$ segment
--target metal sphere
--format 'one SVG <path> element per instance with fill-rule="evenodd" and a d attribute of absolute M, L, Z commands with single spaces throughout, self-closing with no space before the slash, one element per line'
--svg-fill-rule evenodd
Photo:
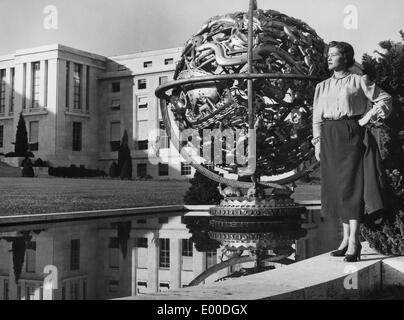
<path fill-rule="evenodd" d="M 247 13 L 239 12 L 218 16 L 209 19 L 193 37 L 187 41 L 174 76 L 175 81 L 158 89 L 156 94 L 169 100 L 169 107 L 180 130 L 187 129 L 237 129 L 243 133 L 234 143 L 234 149 L 245 140 L 249 128 L 247 79 L 253 78 L 257 160 L 256 175 L 265 176 L 281 174 L 295 169 L 304 161 L 312 158 L 311 131 L 312 101 L 315 85 L 319 80 L 328 76 L 326 58 L 327 46 L 312 28 L 302 21 L 273 10 L 255 10 L 254 14 L 253 27 L 253 75 L 247 72 L 247 54 L 248 18 Z M 233 174 L 245 164 L 223 162 L 217 166 Z M 173 89 L 170 95 L 162 95 L 161 90 Z"/>

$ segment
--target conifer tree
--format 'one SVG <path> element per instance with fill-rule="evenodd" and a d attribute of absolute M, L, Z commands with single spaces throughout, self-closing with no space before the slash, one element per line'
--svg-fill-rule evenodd
<path fill-rule="evenodd" d="M 24 157 L 27 155 L 28 149 L 29 148 L 28 141 L 27 131 L 25 121 L 21 111 L 19 118 L 19 121 L 17 127 L 16 137 L 15 144 L 15 152 L 17 156 Z"/>

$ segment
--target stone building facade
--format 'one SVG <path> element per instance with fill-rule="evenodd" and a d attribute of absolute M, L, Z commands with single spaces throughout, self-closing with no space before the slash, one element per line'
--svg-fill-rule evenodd
<path fill-rule="evenodd" d="M 162 152 L 169 154 L 172 160 L 167 163 L 153 164 L 148 161 L 148 134 L 154 129 L 164 128 L 159 110 L 160 102 L 153 94 L 158 85 L 171 80 L 182 49 L 176 48 L 145 52 L 113 57 L 106 57 L 57 44 L 29 49 L 18 50 L 14 53 L 0 57 L 0 153 L 5 154 L 14 150 L 14 142 L 19 115 L 22 110 L 27 128 L 30 147 L 35 157 L 47 161 L 53 166 L 80 166 L 108 171 L 112 162 L 117 160 L 119 144 L 124 131 L 128 133 L 132 159 L 133 177 L 150 175 L 154 178 L 187 178 L 194 172 L 189 165 L 182 163 L 178 153 L 165 136 L 161 137 L 164 142 Z"/>

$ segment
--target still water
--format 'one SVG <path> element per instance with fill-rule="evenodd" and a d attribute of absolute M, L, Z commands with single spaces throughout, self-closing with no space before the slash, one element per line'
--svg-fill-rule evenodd
<path fill-rule="evenodd" d="M 187 286 L 205 271 L 229 258 L 229 251 L 216 239 L 210 237 L 204 228 L 209 225 L 209 218 L 203 213 L 193 214 L 178 213 L 150 214 L 132 217 L 120 217 L 14 226 L 0 226 L 0 300 L 38 300 L 47 299 L 60 300 L 107 299 L 152 293 L 181 288 Z M 242 264 L 234 264 L 220 269 L 199 279 L 198 283 L 208 283 L 216 281 L 222 281 L 231 276 L 239 276 L 256 266 L 256 261 L 244 259 Z M 289 251 L 290 256 L 284 261 L 291 263 L 297 259 L 297 251 L 305 249 L 303 245 L 296 249 L 297 241 L 292 245 L 296 252 Z M 265 270 L 283 266 L 278 263 L 267 263 L 262 265 Z M 298 243 L 306 244 L 307 236 Z M 228 237 L 227 233 L 220 233 L 219 237 Z M 256 238 L 258 233 L 254 233 L 249 241 Z M 299 253 L 300 258 L 307 258 L 303 254 Z M 244 237 L 243 246 L 248 241 Z"/>

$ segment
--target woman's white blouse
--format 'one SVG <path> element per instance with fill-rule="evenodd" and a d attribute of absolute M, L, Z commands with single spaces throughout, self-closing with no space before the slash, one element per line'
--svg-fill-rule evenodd
<path fill-rule="evenodd" d="M 380 106 L 382 111 L 379 115 L 372 117 L 372 121 L 388 118 L 392 110 L 392 99 L 390 95 L 375 85 L 375 83 L 371 82 L 366 75 L 360 75 L 348 73 L 340 78 L 336 78 L 334 75 L 328 79 L 323 81 L 316 86 L 313 104 L 313 141 L 321 137 L 321 130 L 323 118 L 328 118 L 337 119 L 345 115 L 350 116 L 363 115 L 368 112 L 374 112 L 374 109 Z M 374 105 L 368 110 L 369 101 Z"/>

